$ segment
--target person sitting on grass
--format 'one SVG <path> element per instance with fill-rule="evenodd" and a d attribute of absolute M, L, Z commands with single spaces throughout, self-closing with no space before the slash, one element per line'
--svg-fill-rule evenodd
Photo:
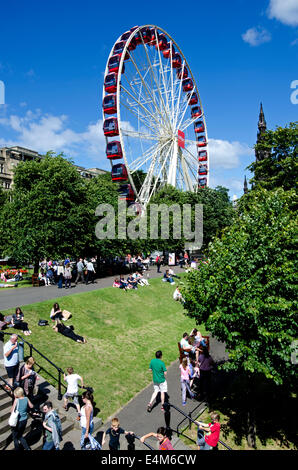
<path fill-rule="evenodd" d="M 30 335 L 31 333 L 30 329 L 29 331 L 28 323 L 24 322 L 24 315 L 20 308 L 21 307 L 17 307 L 15 311 L 15 313 L 12 317 L 12 324 L 15 329 L 19 329 L 23 331 L 24 335 Z"/>
<path fill-rule="evenodd" d="M 154 437 L 159 440 L 159 450 L 174 450 L 174 449 L 169 439 L 166 435 L 166 429 L 163 427 L 159 427 L 156 433 L 152 432 L 149 433 L 141 437 L 140 440 L 143 444 L 147 438 Z"/>
<path fill-rule="evenodd" d="M 106 430 L 103 436 L 102 446 L 104 445 L 105 441 L 106 435 L 109 435 L 109 449 L 113 451 L 116 450 L 120 450 L 120 435 L 123 434 L 127 435 L 128 434 L 134 434 L 131 432 L 125 431 L 124 429 L 120 427 L 120 423 L 118 418 L 113 418 L 111 422 L 111 427 Z"/>
<path fill-rule="evenodd" d="M 59 321 L 61 320 L 56 320 L 55 324 L 53 327 L 54 331 L 58 332 L 65 336 L 70 338 L 79 343 L 87 343 L 86 339 L 74 333 L 74 328 L 72 325 L 68 326 L 66 326 Z"/>
<path fill-rule="evenodd" d="M 114 280 L 113 287 L 120 288 L 121 284 L 119 279 L 117 278 Z"/>
<path fill-rule="evenodd" d="M 60 308 L 58 303 L 54 303 L 53 308 L 52 308 L 50 313 L 50 317 L 52 321 L 61 320 L 59 321 L 63 320 L 63 317 L 62 312 Z"/>
<path fill-rule="evenodd" d="M 128 283 L 124 278 L 123 276 L 120 276 L 120 289 L 128 290 L 129 286 L 128 288 Z"/>
<path fill-rule="evenodd" d="M 165 282 L 170 282 L 172 286 L 173 285 L 175 284 L 175 283 L 172 277 L 169 272 L 169 270 L 166 270 L 166 271 L 163 276 L 163 279 L 161 279 Z"/>
<path fill-rule="evenodd" d="M 138 284 L 142 286 L 146 285 L 148 286 L 150 285 L 147 280 L 148 279 L 145 279 L 143 275 L 138 271 L 136 271 L 133 275 L 134 279 L 136 280 Z"/>
<path fill-rule="evenodd" d="M 128 287 L 131 289 L 136 289 L 138 288 L 137 281 L 132 275 L 129 275 L 127 278 Z"/>

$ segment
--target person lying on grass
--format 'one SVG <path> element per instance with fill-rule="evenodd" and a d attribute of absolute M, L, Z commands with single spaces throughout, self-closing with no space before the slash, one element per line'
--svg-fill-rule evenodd
<path fill-rule="evenodd" d="M 63 324 L 62 324 L 60 320 L 56 320 L 55 324 L 53 327 L 54 331 L 58 332 L 65 336 L 70 338 L 79 343 L 87 343 L 86 339 L 74 333 L 74 328 L 72 325 L 68 326 L 66 326 Z"/>

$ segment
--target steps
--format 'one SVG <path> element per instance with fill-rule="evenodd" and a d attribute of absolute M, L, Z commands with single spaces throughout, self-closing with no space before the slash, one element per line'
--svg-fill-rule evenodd
<path fill-rule="evenodd" d="M 58 393 L 56 389 L 52 386 L 38 374 L 40 378 L 38 382 L 38 393 L 35 398 L 40 409 L 45 401 L 51 401 L 53 404 L 53 409 L 57 410 L 62 424 L 62 429 L 63 439 L 60 445 L 60 449 L 65 450 L 80 450 L 80 445 L 81 429 L 79 421 L 76 420 L 77 414 L 76 409 L 71 406 L 67 412 L 63 407 L 63 400 L 59 401 L 57 397 Z M 11 408 L 13 401 L 9 394 L 0 388 L 0 450 L 14 450 L 14 442 L 13 444 L 11 429 L 8 423 Z M 23 435 L 32 450 L 41 450 L 43 445 L 43 433 L 42 418 L 33 418 L 28 415 L 28 419 L 25 431 Z M 96 436 L 96 432 L 102 425 L 102 420 L 94 416 L 94 430 L 93 435 Z M 0 375 L 7 379 L 6 369 L 0 363 Z"/>

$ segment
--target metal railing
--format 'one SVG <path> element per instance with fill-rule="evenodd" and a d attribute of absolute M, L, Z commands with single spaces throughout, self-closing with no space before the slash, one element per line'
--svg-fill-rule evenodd
<path fill-rule="evenodd" d="M 20 335 L 16 333 L 10 333 L 2 331 L 1 330 L 1 334 L 10 336 L 13 334 L 17 334 L 18 338 L 20 338 L 24 344 L 26 344 L 29 348 L 29 355 L 32 356 L 33 351 L 38 354 L 45 360 L 55 368 L 58 374 L 58 378 L 54 377 L 53 377 L 58 383 L 58 400 L 61 400 L 63 395 L 62 394 L 62 388 L 63 386 L 66 390 L 66 386 L 62 383 L 62 376 L 64 373 L 64 371 L 50 360 L 42 353 L 30 343 L 27 341 Z"/>
<path fill-rule="evenodd" d="M 185 417 L 183 421 L 186 419 L 193 423 L 197 425 L 198 422 L 191 417 L 191 416 L 186 414 L 185 412 L 169 402 L 165 402 L 164 404 L 165 414 L 165 418 L 167 427 L 168 427 L 170 420 L 170 416 L 171 410 L 170 412 L 171 407 L 177 411 Z M 228 445 L 223 442 L 224 441 L 219 440 L 218 443 L 220 444 L 228 450 L 232 450 Z M 194 443 L 193 439 L 190 438 L 186 435 L 181 432 L 173 431 L 177 432 L 178 436 L 181 435 L 193 441 Z M 178 425 L 177 428 L 178 430 Z"/>

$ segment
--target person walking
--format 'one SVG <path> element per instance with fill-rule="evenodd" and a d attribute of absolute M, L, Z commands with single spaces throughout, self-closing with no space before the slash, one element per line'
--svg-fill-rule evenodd
<path fill-rule="evenodd" d="M 199 355 L 198 359 L 200 372 L 200 388 L 201 394 L 203 397 L 205 396 L 209 397 L 211 389 L 211 376 L 212 370 L 215 364 L 215 363 L 213 359 L 210 355 L 207 347 L 205 346 L 202 351 Z"/>
<path fill-rule="evenodd" d="M 64 379 L 67 383 L 67 388 L 66 392 L 63 397 L 64 401 L 64 407 L 67 411 L 68 407 L 68 399 L 72 399 L 75 406 L 76 406 L 78 414 L 77 420 L 80 420 L 80 409 L 78 389 L 78 381 L 81 381 L 81 386 L 84 387 L 83 380 L 83 378 L 79 375 L 74 373 L 74 371 L 72 367 L 68 367 L 70 368 L 67 368 L 67 375 L 64 374 Z"/>
<path fill-rule="evenodd" d="M 46 401 L 43 406 L 43 411 L 45 414 L 43 424 L 45 431 L 45 441 L 42 450 L 59 450 L 60 443 L 62 439 L 62 428 L 60 419 L 57 413 L 53 408 L 52 401 Z"/>
<path fill-rule="evenodd" d="M 65 288 L 65 289 L 70 288 L 71 288 L 71 282 L 72 276 L 71 267 L 69 263 L 65 265 L 64 270 Z"/>
<path fill-rule="evenodd" d="M 162 351 L 158 350 L 155 354 L 155 358 L 151 360 L 149 368 L 152 372 L 153 382 L 153 386 L 154 390 L 152 395 L 150 401 L 147 406 L 147 412 L 151 412 L 153 403 L 159 392 L 160 392 L 161 396 L 161 408 L 163 412 L 165 407 L 163 407 L 165 399 L 165 393 L 167 393 L 167 383 L 166 378 L 167 370 L 165 364 L 162 360 Z"/>
<path fill-rule="evenodd" d="M 28 407 L 33 408 L 33 405 L 28 398 L 24 396 L 24 391 L 21 387 L 17 387 L 14 391 L 14 402 L 11 409 L 11 413 L 15 411 L 15 408 L 19 412 L 17 425 L 12 428 L 12 435 L 14 443 L 15 450 L 21 450 L 22 446 L 26 450 L 31 450 L 26 440 L 23 436 L 24 432 L 26 428 L 28 416 Z"/>
<path fill-rule="evenodd" d="M 100 450 L 101 448 L 100 444 L 97 441 L 92 435 L 94 427 L 93 416 L 93 404 L 94 400 L 91 392 L 87 390 L 87 391 L 83 392 L 82 396 L 82 400 L 84 404 L 81 409 L 80 426 L 81 424 L 81 438 L 80 443 L 81 449 Z"/>
<path fill-rule="evenodd" d="M 188 358 L 184 357 L 181 364 L 179 365 L 181 377 L 180 378 L 181 383 L 182 399 L 182 405 L 185 406 L 186 404 L 186 400 L 187 390 L 191 398 L 194 398 L 194 394 L 192 392 L 190 388 L 190 377 L 191 373 L 190 368 L 188 364 Z"/>
<path fill-rule="evenodd" d="M 161 263 L 162 265 L 162 260 L 160 256 L 159 255 L 156 257 L 157 273 L 161 273 L 160 269 Z"/>
<path fill-rule="evenodd" d="M 58 288 L 62 288 L 63 283 L 63 279 L 64 271 L 63 264 L 61 263 L 59 263 L 59 265 L 57 269 L 58 286 Z"/>
<path fill-rule="evenodd" d="M 18 372 L 19 367 L 18 344 L 18 335 L 14 334 L 10 336 L 10 340 L 5 344 L 3 349 L 4 359 L 4 365 L 6 369 L 8 377 L 7 381 L 12 388 Z M 6 385 L 5 388 L 6 390 L 11 391 L 10 387 Z"/>
<path fill-rule="evenodd" d="M 86 285 L 88 284 L 89 280 L 91 280 L 92 284 L 94 283 L 95 271 L 93 263 L 92 263 L 90 259 L 87 263 L 87 267 L 86 265 L 87 270 Z"/>
<path fill-rule="evenodd" d="M 78 281 L 81 280 L 83 284 L 85 281 L 84 272 L 85 266 L 82 258 L 80 258 L 77 264 L 77 276 L 75 281 L 75 285 L 77 285 Z"/>

